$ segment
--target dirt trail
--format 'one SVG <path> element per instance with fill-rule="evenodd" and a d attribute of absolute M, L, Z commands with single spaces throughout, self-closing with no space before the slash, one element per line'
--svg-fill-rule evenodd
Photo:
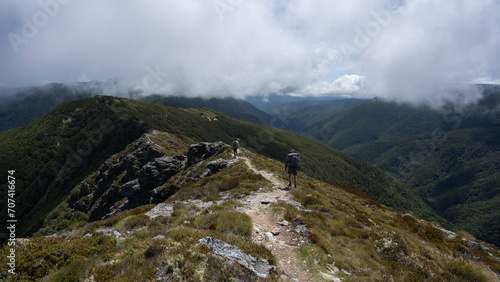
<path fill-rule="evenodd" d="M 305 269 L 300 266 L 299 259 L 296 251 L 297 247 L 304 243 L 304 238 L 300 236 L 300 231 L 295 229 L 291 224 L 278 217 L 270 210 L 269 205 L 274 202 L 282 200 L 294 205 L 299 205 L 299 203 L 293 200 L 293 197 L 286 186 L 286 183 L 280 180 L 272 173 L 260 170 L 255 167 L 247 157 L 242 156 L 238 156 L 238 159 L 242 159 L 249 168 L 260 174 L 272 183 L 272 189 L 261 190 L 257 192 L 245 197 L 239 200 L 245 205 L 239 209 L 250 216 L 254 225 L 254 229 L 252 233 L 252 238 L 254 242 L 266 245 L 276 257 L 278 261 L 278 267 L 283 280 L 300 281 L 314 281 L 312 275 Z"/>

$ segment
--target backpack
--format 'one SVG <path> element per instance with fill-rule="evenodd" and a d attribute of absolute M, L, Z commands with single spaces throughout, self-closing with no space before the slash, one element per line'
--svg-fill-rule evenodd
<path fill-rule="evenodd" d="M 292 153 L 288 155 L 289 159 L 289 167 L 292 168 L 298 168 L 299 166 L 300 161 L 299 159 L 299 155 L 295 153 Z"/>
<path fill-rule="evenodd" d="M 236 148 L 237 150 L 239 146 L 239 142 L 237 141 L 233 141 L 232 146 L 235 151 Z"/>

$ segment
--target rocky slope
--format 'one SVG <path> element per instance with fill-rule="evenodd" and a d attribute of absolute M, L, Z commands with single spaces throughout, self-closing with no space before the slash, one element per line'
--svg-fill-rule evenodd
<path fill-rule="evenodd" d="M 16 240 L 17 273 L 14 277 L 1 269 L 2 277 L 14 280 L 81 281 L 183 281 L 187 280 L 292 281 L 296 279 L 303 281 L 498 281 L 500 277 L 500 251 L 493 246 L 476 240 L 464 232 L 455 233 L 410 215 L 388 208 L 349 186 L 328 183 L 300 174 L 298 189 L 285 188 L 287 176 L 280 163 L 245 150 L 234 160 L 229 146 L 219 142 L 188 145 L 170 134 L 154 131 L 144 135 L 121 152 L 112 156 L 77 187 L 61 212 L 46 220 L 46 231 L 52 230 L 53 235 Z M 5 268 L 8 246 L 0 249 L 0 265 Z M 60 224 L 66 220 L 73 222 L 68 227 Z"/>
<path fill-rule="evenodd" d="M 140 138 L 131 144 L 123 151 L 107 160 L 97 171 L 85 179 L 72 193 L 72 199 L 68 202 L 74 210 L 87 213 L 90 221 L 106 218 L 115 213 L 148 204 L 162 202 L 177 192 L 178 188 L 173 185 L 164 185 L 170 178 L 212 156 L 230 148 L 222 143 L 202 143 L 190 145 L 186 153 L 186 144 L 177 138 L 166 133 L 154 131 Z M 231 161 L 223 160 L 215 160 L 206 164 L 206 169 L 200 176 L 192 176 L 186 181 L 191 181 L 212 175 L 223 168 L 231 164 Z M 151 140 L 163 143 L 162 147 Z"/>

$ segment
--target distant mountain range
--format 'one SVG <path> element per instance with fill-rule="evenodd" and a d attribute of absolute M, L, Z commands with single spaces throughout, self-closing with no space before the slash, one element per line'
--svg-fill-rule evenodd
<path fill-rule="evenodd" d="M 92 87 L 85 87 L 89 85 L 83 83 L 72 86 L 57 83 L 53 83 L 41 87 L 37 87 L 21 89 L 11 90 L 9 94 L 5 94 L 6 100 L 0 102 L 0 132 L 13 128 L 28 124 L 41 116 L 45 114 L 55 106 L 61 103 L 65 102 L 93 96 L 101 94 L 103 92 L 96 92 L 96 88 Z"/>
<path fill-rule="evenodd" d="M 0 133 L 0 171 L 15 175 L 16 261 L 16 276 L 1 270 L 0 279 L 63 281 L 95 280 L 100 281 L 131 280 L 135 281 L 172 280 L 208 280 L 281 281 L 300 268 L 302 274 L 313 279 L 347 279 L 374 281 L 386 279 L 421 280 L 431 277 L 453 281 L 493 281 L 500 277 L 499 249 L 494 246 L 477 240 L 465 232 L 453 232 L 414 216 L 424 217 L 435 222 L 446 223 L 409 189 L 381 170 L 315 140 L 295 133 L 237 119 L 206 108 L 181 108 L 110 96 L 97 96 L 63 103 L 29 124 Z M 302 168 L 297 189 L 286 190 L 287 175 L 283 168 L 284 158 L 290 147 L 300 151 Z M 8 266 L 13 247 L 3 243 L 0 247 L 0 265 Z M 235 135 L 241 138 L 240 158 L 234 159 L 229 144 Z M 7 197 L 1 197 L 0 221 L 7 222 Z M 8 196 L 6 184 L 0 192 Z"/>
<path fill-rule="evenodd" d="M 267 112 L 271 109 L 278 107 L 281 107 L 285 105 L 294 104 L 302 108 L 321 103 L 333 100 L 340 100 L 345 99 L 337 96 L 302 96 L 283 94 L 271 94 L 267 95 L 263 95 L 249 96 L 245 98 L 245 100 L 258 108 Z"/>
<path fill-rule="evenodd" d="M 263 110 L 278 118 L 283 124 L 284 128 L 295 131 L 300 133 L 303 129 L 316 123 L 324 120 L 338 113 L 340 113 L 370 101 L 365 99 L 339 98 L 331 98 L 328 100 L 323 100 L 326 98 L 317 98 L 312 100 L 304 100 L 297 102 L 287 102 L 278 104 L 273 103 L 274 106 L 268 106 L 263 108 Z M 286 97 L 279 100 L 285 101 Z M 292 100 L 296 100 L 293 97 Z"/>
<path fill-rule="evenodd" d="M 105 82 L 94 81 L 77 83 L 53 83 L 38 87 L 30 87 L 15 89 L 0 89 L 0 132 L 27 124 L 45 114 L 57 105 L 66 102 L 101 95 L 107 95 L 130 98 L 152 103 L 162 104 L 170 107 L 189 108 L 208 108 L 225 114 L 231 117 L 283 129 L 288 129 L 299 132 L 304 128 L 340 112 L 344 111 L 368 101 L 364 99 L 348 99 L 332 97 L 297 97 L 285 95 L 277 95 L 248 97 L 244 100 L 229 97 L 223 98 L 186 97 L 181 95 L 164 95 L 154 94 L 148 95 L 129 89 L 121 89 L 113 79 Z"/>
<path fill-rule="evenodd" d="M 231 117 L 241 119 L 247 121 L 280 128 L 285 126 L 284 125 L 281 120 L 267 113 L 260 110 L 245 100 L 228 97 L 224 98 L 212 98 L 206 99 L 199 97 L 189 98 L 181 96 L 171 96 L 152 95 L 139 99 L 142 101 L 159 104 L 171 107 L 188 108 L 208 108 L 225 114 Z"/>
<path fill-rule="evenodd" d="M 500 87 L 496 85 L 478 85 L 484 96 L 477 103 L 459 107 L 453 104 L 449 104 L 438 110 L 427 107 L 418 107 L 381 101 L 372 101 L 325 119 L 302 130 L 302 134 L 313 137 L 335 148 L 376 166 L 390 173 L 415 191 L 439 214 L 459 228 L 467 230 L 479 238 L 500 245 L 500 168 L 500 92 Z"/>
<path fill-rule="evenodd" d="M 0 87 L 0 103 L 8 99 L 9 99 L 16 94 L 23 91 L 24 90 L 29 88 L 4 88 Z"/>

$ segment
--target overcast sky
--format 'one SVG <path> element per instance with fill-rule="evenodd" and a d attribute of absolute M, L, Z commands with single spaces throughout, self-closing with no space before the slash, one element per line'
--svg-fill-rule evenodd
<path fill-rule="evenodd" d="M 39 0 L 0 0 L 0 87 L 40 85 L 52 82 L 72 82 L 118 78 L 128 86 L 158 93 L 183 93 L 187 95 L 243 96 L 276 93 L 288 93 L 300 95 L 323 95 L 330 94 L 359 97 L 378 96 L 411 101 L 431 101 L 446 98 L 447 86 L 481 82 L 500 82 L 500 1 L 496 0 L 314 0 Z"/>

